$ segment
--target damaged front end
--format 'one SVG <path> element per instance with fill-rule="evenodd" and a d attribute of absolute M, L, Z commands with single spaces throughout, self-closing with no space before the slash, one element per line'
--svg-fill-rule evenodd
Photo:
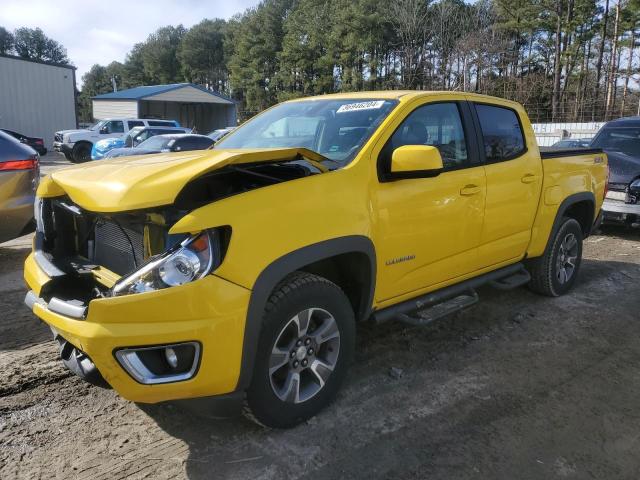
<path fill-rule="evenodd" d="M 158 399 L 177 398 L 184 393 L 172 386 L 151 395 L 137 385 L 174 383 L 188 380 L 197 374 L 202 355 L 212 357 L 210 368 L 217 368 L 231 338 L 237 338 L 233 345 L 240 346 L 248 289 L 211 274 L 221 265 L 232 238 L 231 219 L 221 224 L 214 218 L 205 220 L 197 231 L 179 230 L 186 233 L 172 233 L 172 227 L 204 206 L 228 197 L 325 172 L 324 168 L 293 150 L 270 152 L 252 153 L 247 163 L 247 153 L 213 152 L 191 160 L 199 164 L 197 169 L 185 159 L 178 158 L 174 166 L 164 157 L 118 162 L 105 170 L 105 163 L 56 172 L 41 183 L 35 207 L 36 229 L 33 252 L 25 262 L 25 280 L 31 289 L 24 300 L 27 306 L 50 326 L 60 347 L 60 355 L 66 367 L 90 383 L 105 385 L 104 379 L 124 396 L 133 399 Z M 234 369 L 228 369 L 202 383 L 203 392 L 227 393 L 238 378 Z M 221 324 L 230 325 L 224 340 L 215 333 Z M 175 365 L 169 361 L 171 351 L 177 355 Z M 122 369 L 128 373 L 128 378 L 121 376 Z"/>
<path fill-rule="evenodd" d="M 36 206 L 37 229 L 34 244 L 34 257 L 39 266 L 52 279 L 40 290 L 39 299 L 46 302 L 50 310 L 72 318 L 80 319 L 85 318 L 90 301 L 94 299 L 148 291 L 178 285 L 201 278 L 218 265 L 230 234 L 229 227 L 220 227 L 194 236 L 169 234 L 169 228 L 187 212 L 168 207 L 140 212 L 103 214 L 85 211 L 66 197 L 38 199 Z"/>
<path fill-rule="evenodd" d="M 39 292 L 39 300 L 47 303 L 49 309 L 72 318 L 85 318 L 91 300 L 149 291 L 177 285 L 201 278 L 215 269 L 221 262 L 230 239 L 232 226 L 212 224 L 212 228 L 192 234 L 170 234 L 171 227 L 186 215 L 203 206 L 231 196 L 324 172 L 325 168 L 312 159 L 313 154 L 299 149 L 289 149 L 259 153 L 211 152 L 190 160 L 200 165 L 201 172 L 196 174 L 192 164 L 176 158 L 176 169 L 164 158 L 118 162 L 106 171 L 104 162 L 86 168 L 63 170 L 45 180 L 35 205 L 36 231 L 34 246 L 34 259 L 50 280 Z M 176 177 L 185 178 L 184 183 L 176 183 Z"/>

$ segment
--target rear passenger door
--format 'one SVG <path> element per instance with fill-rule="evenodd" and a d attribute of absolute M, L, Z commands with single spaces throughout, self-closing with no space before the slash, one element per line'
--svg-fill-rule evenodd
<path fill-rule="evenodd" d="M 476 129 L 482 158 L 485 166 L 486 184 L 486 195 L 484 221 L 478 253 L 481 268 L 519 259 L 524 255 L 531 236 L 531 231 L 540 196 L 543 175 L 541 159 L 533 135 L 527 138 L 521 123 L 519 112 L 507 106 L 472 102 L 472 109 L 475 114 Z"/>

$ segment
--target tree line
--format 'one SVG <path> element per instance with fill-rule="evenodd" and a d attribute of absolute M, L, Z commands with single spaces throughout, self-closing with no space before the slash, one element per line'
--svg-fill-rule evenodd
<path fill-rule="evenodd" d="M 84 75 L 80 103 L 84 118 L 90 116 L 92 96 L 111 91 L 114 79 L 118 89 L 162 83 L 194 82 L 237 99 L 241 118 L 246 118 L 279 101 L 302 96 L 362 90 L 397 89 L 453 90 L 483 93 L 516 100 L 525 105 L 534 121 L 579 121 L 602 120 L 637 113 L 640 106 L 640 0 L 478 0 L 474 3 L 457 0 L 265 0 L 228 20 L 207 19 L 188 29 L 181 25 L 161 27 L 141 43 L 135 44 L 123 63 L 115 61 L 105 66 L 95 65 Z"/>
<path fill-rule="evenodd" d="M 34 29 L 23 27 L 11 32 L 5 28 L 0 26 L 0 54 L 6 54 L 19 56 L 28 59 L 71 65 L 65 47 L 58 42 L 46 36 L 40 27 Z"/>

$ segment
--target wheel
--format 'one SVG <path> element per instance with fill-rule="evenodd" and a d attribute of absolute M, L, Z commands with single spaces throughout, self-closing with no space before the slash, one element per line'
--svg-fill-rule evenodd
<path fill-rule="evenodd" d="M 352 359 L 355 345 L 355 328 L 354 313 L 347 297 L 337 285 L 319 276 L 297 271 L 283 280 L 271 295 L 265 309 L 252 380 L 247 392 L 245 412 L 249 418 L 267 427 L 288 428 L 306 420 L 317 413 L 334 399 Z"/>
<path fill-rule="evenodd" d="M 91 144 L 85 143 L 81 143 L 75 145 L 72 150 L 72 157 L 71 161 L 75 163 L 82 163 L 91 160 Z"/>
<path fill-rule="evenodd" d="M 554 237 L 550 246 L 542 257 L 532 260 L 530 267 L 531 278 L 530 287 L 533 291 L 541 294 L 555 297 L 567 293 L 572 287 L 576 279 L 581 264 L 583 236 L 582 229 L 579 223 L 573 218 L 564 218 L 560 227 Z"/>

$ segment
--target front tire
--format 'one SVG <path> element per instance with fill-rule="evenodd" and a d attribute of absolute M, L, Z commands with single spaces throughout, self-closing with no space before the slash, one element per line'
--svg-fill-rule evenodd
<path fill-rule="evenodd" d="M 83 142 L 78 144 L 74 145 L 72 152 L 72 157 L 71 161 L 74 163 L 83 163 L 91 160 L 91 150 L 92 146 L 88 143 Z"/>
<path fill-rule="evenodd" d="M 543 295 L 555 297 L 565 294 L 572 288 L 576 280 L 582 258 L 583 234 L 580 224 L 574 219 L 565 217 L 554 237 L 550 246 L 543 256 L 532 260 L 530 264 L 531 281 L 529 285 L 532 290 Z"/>
<path fill-rule="evenodd" d="M 285 428 L 294 426 L 315 415 L 334 399 L 352 360 L 355 346 L 355 323 L 353 310 L 347 297 L 338 286 L 326 279 L 309 273 L 296 272 L 283 280 L 271 295 L 265 309 L 252 380 L 247 392 L 247 416 L 258 423 L 268 427 Z"/>

